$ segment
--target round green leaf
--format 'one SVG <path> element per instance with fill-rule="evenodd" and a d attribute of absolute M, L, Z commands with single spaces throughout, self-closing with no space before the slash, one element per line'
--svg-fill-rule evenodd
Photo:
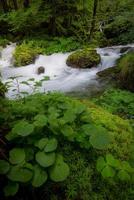
<path fill-rule="evenodd" d="M 91 124 L 86 124 L 81 127 L 81 131 L 86 135 L 90 135 L 89 136 L 95 133 L 96 133 L 97 130 L 95 126 Z M 97 131 L 97 133 L 98 133 L 98 132 Z"/>
<path fill-rule="evenodd" d="M 106 166 L 102 171 L 101 173 L 104 178 L 114 177 L 115 173 L 115 170 L 111 167 L 110 166 Z"/>
<path fill-rule="evenodd" d="M 25 159 L 25 153 L 24 149 L 16 148 L 12 149 L 9 153 L 9 161 L 13 164 L 18 164 L 24 161 Z"/>
<path fill-rule="evenodd" d="M 43 167 L 48 167 L 54 164 L 55 160 L 55 153 L 54 152 L 52 153 L 38 152 L 37 152 L 35 157 L 37 162 Z"/>
<path fill-rule="evenodd" d="M 35 187 L 39 187 L 45 183 L 47 179 L 47 175 L 46 171 L 42 170 L 37 164 L 34 168 L 34 176 L 32 181 L 32 185 Z"/>
<path fill-rule="evenodd" d="M 51 180 L 55 181 L 56 182 L 60 182 L 65 180 L 69 174 L 69 167 L 66 163 L 61 160 L 61 158 L 57 157 L 56 163 L 50 168 L 49 173 Z"/>
<path fill-rule="evenodd" d="M 58 143 L 56 139 L 54 138 L 52 139 L 50 139 L 47 144 L 44 150 L 46 152 L 51 152 L 55 150 L 56 150 Z"/>
<path fill-rule="evenodd" d="M 120 170 L 118 174 L 119 179 L 123 181 L 127 181 L 131 179 L 129 174 L 124 170 Z"/>
<path fill-rule="evenodd" d="M 41 139 L 35 143 L 35 146 L 39 148 L 41 150 L 43 150 L 47 144 L 49 140 L 47 139 L 49 138 L 43 138 Z"/>
<path fill-rule="evenodd" d="M 98 127 L 98 132 L 95 133 L 91 135 L 90 140 L 90 142 L 94 148 L 99 149 L 103 149 L 107 148 L 107 147 L 110 143 L 111 142 L 111 138 L 107 132 L 105 131 L 101 131 L 101 128 L 99 132 L 99 128 Z"/>
<path fill-rule="evenodd" d="M 45 126 L 47 123 L 47 119 L 45 115 L 39 114 L 40 115 L 36 115 L 34 119 L 35 120 L 34 125 L 41 128 Z"/>
<path fill-rule="evenodd" d="M 111 166 L 116 168 L 120 168 L 121 166 L 121 165 L 120 161 L 114 158 L 112 154 L 107 154 L 106 157 L 107 164 Z"/>
<path fill-rule="evenodd" d="M 106 163 L 103 157 L 99 157 L 97 161 L 97 166 L 96 167 L 99 172 L 103 170 L 106 165 Z"/>
<path fill-rule="evenodd" d="M 0 174 L 5 174 L 9 171 L 10 167 L 9 163 L 8 162 L 4 160 L 0 160 Z"/>
<path fill-rule="evenodd" d="M 14 182 L 9 182 L 7 186 L 5 186 L 4 191 L 5 196 L 13 196 L 17 193 L 19 188 L 19 184 Z"/>
<path fill-rule="evenodd" d="M 122 166 L 123 170 L 128 171 L 126 172 L 133 173 L 134 171 L 134 167 L 133 169 L 127 161 L 123 161 L 122 164 Z"/>
<path fill-rule="evenodd" d="M 13 129 L 12 128 L 12 132 L 16 133 L 16 134 L 24 137 L 30 135 L 34 130 L 34 126 L 33 125 L 28 123 L 29 122 L 23 121 L 21 121 L 16 124 L 15 125 Z"/>
<path fill-rule="evenodd" d="M 8 178 L 12 181 L 20 182 L 24 183 L 30 181 L 31 177 L 32 179 L 33 173 L 31 170 L 17 166 L 13 166 L 9 172 L 7 176 L 8 176 Z"/>

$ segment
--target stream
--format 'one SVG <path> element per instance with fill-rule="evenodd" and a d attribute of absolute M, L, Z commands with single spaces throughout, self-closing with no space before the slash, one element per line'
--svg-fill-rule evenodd
<path fill-rule="evenodd" d="M 114 46 L 102 48 L 97 48 L 97 52 L 101 57 L 101 63 L 96 67 L 89 69 L 76 69 L 66 66 L 66 59 L 70 53 L 56 53 L 48 56 L 44 55 L 40 55 L 36 58 L 35 62 L 36 63 L 21 67 L 15 67 L 13 64 L 13 53 L 17 44 L 11 44 L 6 46 L 6 48 L 0 50 L 0 70 L 1 78 L 3 83 L 8 83 L 8 91 L 6 95 L 9 98 L 15 98 L 21 94 L 22 96 L 36 92 L 42 92 L 42 93 L 50 91 L 60 91 L 66 93 L 75 94 L 76 97 L 80 95 L 85 96 L 90 96 L 94 92 L 99 92 L 104 86 L 99 81 L 97 77 L 97 72 L 101 71 L 110 67 L 115 66 L 116 61 L 125 53 L 132 48 L 134 48 L 134 44 L 122 46 Z M 38 75 L 36 70 L 42 65 L 45 69 L 45 73 Z M 122 54 L 121 52 L 124 48 L 124 52 Z"/>

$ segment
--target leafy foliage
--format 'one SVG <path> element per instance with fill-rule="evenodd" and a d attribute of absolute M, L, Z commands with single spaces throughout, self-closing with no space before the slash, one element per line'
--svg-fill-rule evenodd
<path fill-rule="evenodd" d="M 134 168 L 131 167 L 128 162 L 124 161 L 121 162 L 120 160 L 114 158 L 111 154 L 107 154 L 105 160 L 103 157 L 99 157 L 97 161 L 97 170 L 101 173 L 104 178 L 109 178 L 109 177 L 113 178 L 113 177 L 117 179 L 118 178 L 123 181 L 130 181 L 131 177 L 132 178 L 131 174 L 133 174 L 134 170 Z"/>
<path fill-rule="evenodd" d="M 131 125 L 127 122 L 102 110 L 91 103 L 86 101 L 82 103 L 76 100 L 64 96 L 60 94 L 55 93 L 44 95 L 38 94 L 16 101 L 7 100 L 6 111 L 11 114 L 8 117 L 9 130 L 6 137 L 11 145 L 9 151 L 8 162 L 1 165 L 2 171 L 5 164 L 7 169 L 3 173 L 9 181 L 8 186 L 6 186 L 4 190 L 6 195 L 13 195 L 26 183 L 35 187 L 39 187 L 45 183 L 49 188 L 49 184 L 46 181 L 50 179 L 55 182 L 60 182 L 66 180 L 67 177 L 71 176 L 71 167 L 65 156 L 67 152 L 62 151 L 65 142 L 72 144 L 74 147 L 77 146 L 88 153 L 88 157 L 90 158 L 91 166 L 91 172 L 88 167 L 86 173 L 89 178 L 92 170 L 94 174 L 96 174 L 95 163 L 100 155 L 104 157 L 108 153 L 110 153 L 129 165 L 128 160 L 132 158 L 132 151 L 131 146 L 133 142 Z M 111 177 L 109 170 L 109 165 L 103 172 L 107 173 L 107 177 Z M 125 176 L 122 171 L 119 174 L 120 177 Z M 122 177 L 121 181 L 126 181 Z M 14 182 L 19 184 L 14 186 Z M 78 189 L 80 187 L 80 183 L 77 186 Z M 7 123 L 5 118 L 4 124 Z M 91 186 L 86 183 L 87 187 Z M 127 140 L 127 143 L 123 142 Z"/>
<path fill-rule="evenodd" d="M 121 116 L 122 117 L 130 119 L 133 118 L 134 114 L 134 94 L 128 91 L 117 89 L 111 89 L 106 91 L 105 91 L 102 96 L 101 96 L 96 100 L 95 101 L 96 103 L 104 108 L 110 112 L 114 114 L 117 114 Z"/>

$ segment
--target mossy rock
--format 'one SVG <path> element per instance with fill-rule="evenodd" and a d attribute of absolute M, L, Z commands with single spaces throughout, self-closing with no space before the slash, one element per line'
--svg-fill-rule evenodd
<path fill-rule="evenodd" d="M 16 47 L 14 54 L 14 62 L 15 66 L 24 66 L 30 64 L 34 62 L 36 57 L 40 52 L 38 48 L 37 49 L 32 47 L 29 45 L 25 43 L 22 43 L 22 44 Z"/>
<path fill-rule="evenodd" d="M 101 59 L 99 54 L 96 53 L 98 52 L 94 49 L 92 49 L 86 48 L 88 49 L 80 50 L 75 52 L 70 55 L 69 56 L 67 59 L 66 64 L 71 67 L 76 68 L 90 68 L 95 67 L 100 63 Z"/>
<path fill-rule="evenodd" d="M 120 70 L 119 77 L 118 75 L 119 81 L 119 85 L 120 87 L 131 91 L 134 92 L 134 52 L 129 52 L 129 53 L 125 55 L 120 59 L 118 63 L 118 67 Z"/>
<path fill-rule="evenodd" d="M 109 78 L 116 79 L 116 77 L 119 72 L 119 71 L 118 67 L 114 66 L 116 67 L 111 67 L 103 70 L 97 73 L 97 75 L 101 78 L 107 78 L 108 77 Z"/>

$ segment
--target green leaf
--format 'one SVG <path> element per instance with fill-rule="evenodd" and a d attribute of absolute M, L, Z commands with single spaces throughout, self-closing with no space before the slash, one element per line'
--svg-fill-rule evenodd
<path fill-rule="evenodd" d="M 46 171 L 41 169 L 37 164 L 35 167 L 34 165 L 34 174 L 32 182 L 32 185 L 35 187 L 39 187 L 44 184 L 47 180 L 47 176 L 48 178 Z"/>
<path fill-rule="evenodd" d="M 23 162 L 25 159 L 25 153 L 24 149 L 16 148 L 12 149 L 9 153 L 9 159 L 10 163 L 14 164 L 18 164 Z"/>
<path fill-rule="evenodd" d="M 111 139 L 109 135 L 106 130 L 102 128 L 98 128 L 98 132 L 95 133 L 91 135 L 90 140 L 90 142 L 94 148 L 99 149 L 106 149 L 110 143 L 111 141 Z"/>
<path fill-rule="evenodd" d="M 35 146 L 39 148 L 41 150 L 43 150 L 47 144 L 49 140 L 47 139 L 49 138 L 43 138 L 41 139 L 35 143 Z"/>
<path fill-rule="evenodd" d="M 82 104 L 78 104 L 77 102 L 77 105 L 75 109 L 75 113 L 80 114 L 86 110 L 86 106 Z"/>
<path fill-rule="evenodd" d="M 122 161 L 122 166 L 123 170 L 125 170 L 130 173 L 133 173 L 134 171 L 134 167 L 133 169 L 127 161 Z"/>
<path fill-rule="evenodd" d="M 115 170 L 111 167 L 110 166 L 106 166 L 102 171 L 101 173 L 104 178 L 114 177 L 115 173 Z"/>
<path fill-rule="evenodd" d="M 106 163 L 103 157 L 99 157 L 97 161 L 97 166 L 96 167 L 99 172 L 103 170 L 106 165 Z"/>
<path fill-rule="evenodd" d="M 67 125 L 64 125 L 61 129 L 62 134 L 70 139 L 73 139 L 74 137 L 74 132 L 71 126 Z"/>
<path fill-rule="evenodd" d="M 112 154 L 107 154 L 106 157 L 107 164 L 111 166 L 116 168 L 120 168 L 121 164 L 119 160 L 115 159 Z"/>
<path fill-rule="evenodd" d="M 45 147 L 44 151 L 47 152 L 51 152 L 55 150 L 56 150 L 58 143 L 56 139 L 54 138 L 51 139 L 50 138 L 46 146 Z"/>
<path fill-rule="evenodd" d="M 33 172 L 30 170 L 22 167 L 16 166 L 12 166 L 10 171 L 9 172 L 7 176 L 11 181 L 21 182 L 24 183 L 30 181 L 33 175 Z"/>
<path fill-rule="evenodd" d="M 40 115 L 36 115 L 34 119 L 35 120 L 34 125 L 37 127 L 41 127 L 41 128 L 45 126 L 47 123 L 47 119 L 45 115 L 39 114 Z"/>
<path fill-rule="evenodd" d="M 37 152 L 35 157 L 37 162 L 43 167 L 48 167 L 54 164 L 55 160 L 55 153 L 54 152 L 50 153 L 41 152 Z"/>
<path fill-rule="evenodd" d="M 63 161 L 62 161 L 61 157 L 57 156 L 56 162 L 55 162 L 54 166 L 51 167 L 49 171 L 49 173 L 51 180 L 56 181 L 54 182 L 59 182 L 63 181 L 68 177 L 69 173 L 69 166 Z"/>
<path fill-rule="evenodd" d="M 75 112 L 72 110 L 67 110 L 69 111 L 65 112 L 63 119 L 64 121 L 69 122 L 71 123 L 75 120 L 76 116 Z"/>
<path fill-rule="evenodd" d="M 120 170 L 118 173 L 118 175 L 119 179 L 123 181 L 127 181 L 131 179 L 129 174 L 124 170 Z"/>
<path fill-rule="evenodd" d="M 14 182 L 9 182 L 7 186 L 5 186 L 4 191 L 5 196 L 13 196 L 18 192 L 19 188 L 19 184 Z"/>
<path fill-rule="evenodd" d="M 9 171 L 10 167 L 9 163 L 8 162 L 4 160 L 0 160 L 0 174 L 5 174 Z"/>
<path fill-rule="evenodd" d="M 89 136 L 95 133 L 96 133 L 97 130 L 95 126 L 91 124 L 86 124 L 81 127 L 81 131 L 86 135 L 90 135 Z"/>
<path fill-rule="evenodd" d="M 12 128 L 12 132 L 16 133 L 16 134 L 24 137 L 30 135 L 34 130 L 34 126 L 33 125 L 28 123 L 29 122 L 23 121 L 21 121 L 16 124 L 15 125 L 13 129 Z"/>

